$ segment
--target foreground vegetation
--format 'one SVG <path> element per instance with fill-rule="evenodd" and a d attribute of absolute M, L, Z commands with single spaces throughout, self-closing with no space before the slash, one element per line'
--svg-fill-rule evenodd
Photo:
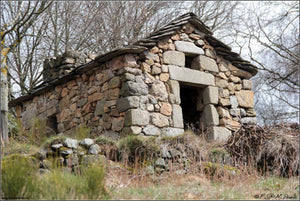
<path fill-rule="evenodd" d="M 87 166 L 79 165 L 78 170 L 72 172 L 64 166 L 53 166 L 48 169 L 39 169 L 41 162 L 34 157 L 40 145 L 48 145 L 50 141 L 57 138 L 51 138 L 44 141 L 34 140 L 23 140 L 28 137 L 20 136 L 11 139 L 10 143 L 1 149 L 1 193 L 2 199 L 71 199 L 75 200 L 108 199 L 118 200 L 123 199 L 156 199 L 160 200 L 211 199 L 294 199 L 299 200 L 299 176 L 290 174 L 274 174 L 270 168 L 260 169 L 249 164 L 244 166 L 239 165 L 231 166 L 232 155 L 225 150 L 223 145 L 215 143 L 207 143 L 201 136 L 197 136 L 191 132 L 187 132 L 183 135 L 173 138 L 163 138 L 159 139 L 153 138 L 126 137 L 116 141 L 99 137 L 95 140 L 99 145 L 103 145 L 106 149 L 106 163 L 93 163 Z M 170 165 L 170 170 L 159 172 L 146 170 L 152 162 L 156 158 L 162 145 L 168 145 L 169 148 L 183 146 L 187 155 L 188 168 L 186 172 L 181 172 L 174 168 Z M 75 133 L 78 139 L 89 137 L 86 129 L 80 129 L 81 135 Z M 246 143 L 250 143 L 249 136 Z"/>

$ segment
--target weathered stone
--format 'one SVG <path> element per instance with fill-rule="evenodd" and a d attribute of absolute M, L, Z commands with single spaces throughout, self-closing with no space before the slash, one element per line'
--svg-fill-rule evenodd
<path fill-rule="evenodd" d="M 219 65 L 219 70 L 222 72 L 227 72 L 228 71 L 227 64 L 224 62 L 220 62 Z"/>
<path fill-rule="evenodd" d="M 219 125 L 219 116 L 217 112 L 217 111 L 214 106 L 209 104 L 204 107 L 203 113 L 201 117 L 201 119 L 203 123 L 205 128 L 213 125 Z"/>
<path fill-rule="evenodd" d="M 143 130 L 143 131 L 145 134 L 146 135 L 150 135 L 159 136 L 161 133 L 160 129 L 152 125 L 147 125 Z"/>
<path fill-rule="evenodd" d="M 118 100 L 108 100 L 110 101 L 106 101 L 105 106 L 107 107 L 111 107 L 116 105 L 116 101 Z"/>
<path fill-rule="evenodd" d="M 209 86 L 205 88 L 203 94 L 203 102 L 205 105 L 208 104 L 218 104 L 218 88 L 213 86 Z"/>
<path fill-rule="evenodd" d="M 148 93 L 148 86 L 144 83 L 140 83 L 129 81 L 122 83 L 122 87 L 120 91 L 120 95 L 125 96 L 130 96 L 143 95 L 147 95 Z"/>
<path fill-rule="evenodd" d="M 184 66 L 185 64 L 185 57 L 184 53 L 176 51 L 167 51 L 163 53 L 163 62 L 166 64 L 181 66 Z"/>
<path fill-rule="evenodd" d="M 223 72 L 219 72 L 218 74 L 218 78 L 219 77 L 227 81 L 228 79 L 225 73 Z"/>
<path fill-rule="evenodd" d="M 222 98 L 229 98 L 229 90 L 227 89 L 219 88 L 219 96 Z"/>
<path fill-rule="evenodd" d="M 115 76 L 111 69 L 107 69 L 102 71 L 103 73 L 102 83 L 106 82 L 107 81 L 108 81 Z M 123 69 L 125 68 L 120 68 Z"/>
<path fill-rule="evenodd" d="M 125 126 L 138 125 L 147 125 L 149 122 L 149 113 L 146 111 L 145 111 L 138 109 L 129 109 L 125 114 Z"/>
<path fill-rule="evenodd" d="M 170 70 L 168 70 L 168 65 L 162 65 L 161 69 L 162 67 L 162 72 L 165 73 L 166 73 Z"/>
<path fill-rule="evenodd" d="M 172 113 L 172 108 L 171 104 L 164 102 L 163 101 L 160 109 L 160 113 L 165 114 L 163 115 L 170 116 Z"/>
<path fill-rule="evenodd" d="M 120 87 L 121 83 L 121 81 L 119 77 L 115 77 L 111 79 L 108 83 L 110 88 L 112 89 L 118 87 Z"/>
<path fill-rule="evenodd" d="M 172 158 L 176 158 L 181 157 L 181 155 L 180 151 L 179 151 L 175 149 L 170 149 L 169 152 Z"/>
<path fill-rule="evenodd" d="M 59 148 L 63 147 L 63 144 L 59 143 L 60 144 L 55 144 L 51 145 L 51 148 L 55 150 L 59 149 Z"/>
<path fill-rule="evenodd" d="M 22 121 L 23 125 L 26 129 L 30 129 L 32 127 L 33 123 L 33 121 L 36 116 L 37 111 L 34 109 L 30 110 L 28 110 L 23 113 L 22 116 Z"/>
<path fill-rule="evenodd" d="M 88 151 L 88 154 L 97 155 L 101 150 L 100 146 L 98 144 L 95 144 L 91 145 Z"/>
<path fill-rule="evenodd" d="M 66 149 L 65 147 L 61 147 L 59 150 L 60 154 L 65 155 L 63 156 L 70 155 L 73 153 L 72 149 Z"/>
<path fill-rule="evenodd" d="M 217 65 L 215 60 L 206 56 L 202 55 L 200 55 L 193 59 L 191 67 L 193 68 L 191 69 L 202 70 L 206 70 L 214 72 L 219 72 L 219 69 Z"/>
<path fill-rule="evenodd" d="M 211 58 L 216 59 L 216 55 L 214 51 L 208 48 L 206 49 L 205 50 L 205 55 Z"/>
<path fill-rule="evenodd" d="M 95 116 L 102 115 L 105 113 L 104 110 L 104 106 L 106 102 L 106 101 L 107 100 L 103 99 L 99 101 L 98 100 L 95 110 Z"/>
<path fill-rule="evenodd" d="M 86 98 L 81 98 L 83 99 L 79 99 L 77 103 L 78 107 L 81 107 L 86 104 L 88 99 Z"/>
<path fill-rule="evenodd" d="M 151 116 L 151 123 L 156 126 L 160 128 L 164 127 L 169 126 L 169 122 L 167 117 L 159 113 L 152 113 Z"/>
<path fill-rule="evenodd" d="M 113 118 L 112 121 L 112 130 L 115 131 L 119 131 L 123 128 L 124 124 L 124 118 L 122 117 L 118 117 L 120 118 Z"/>
<path fill-rule="evenodd" d="M 187 34 L 185 33 L 181 33 L 180 36 L 180 38 L 182 41 L 193 42 L 193 40 L 189 38 Z"/>
<path fill-rule="evenodd" d="M 229 69 L 232 75 L 245 79 L 250 79 L 252 76 L 252 74 L 246 71 L 240 69 L 234 66 L 230 63 L 228 65 L 228 69 Z"/>
<path fill-rule="evenodd" d="M 248 80 L 243 79 L 245 80 L 242 81 L 243 89 L 247 90 L 251 90 L 252 88 L 252 81 Z"/>
<path fill-rule="evenodd" d="M 118 111 L 121 112 L 127 111 L 129 109 L 133 109 L 138 108 L 139 104 L 139 97 L 137 96 L 127 96 L 129 97 L 122 98 L 117 100 L 116 102 Z"/>
<path fill-rule="evenodd" d="M 149 94 L 147 96 L 150 103 L 153 104 L 157 104 L 157 101 L 155 97 Z"/>
<path fill-rule="evenodd" d="M 168 83 L 168 84 L 170 88 L 170 93 L 174 95 L 175 101 L 174 103 L 179 104 L 181 103 L 180 96 L 180 86 L 178 81 L 173 80 L 169 80 Z"/>
<path fill-rule="evenodd" d="M 252 108 L 246 110 L 246 115 L 249 117 L 256 117 L 257 115 L 254 109 Z"/>
<path fill-rule="evenodd" d="M 190 42 L 180 41 L 176 41 L 174 42 L 176 50 L 181 52 L 186 53 L 184 54 L 190 56 L 195 55 L 204 54 L 204 52 L 201 48 L 197 47 L 194 43 Z"/>
<path fill-rule="evenodd" d="M 220 125 L 223 125 L 227 128 L 233 131 L 237 131 L 240 127 L 241 126 L 240 123 L 231 119 L 222 118 L 220 121 Z"/>
<path fill-rule="evenodd" d="M 195 44 L 198 46 L 204 46 L 205 44 L 205 43 L 202 39 L 198 39 L 200 40 L 195 41 Z"/>
<path fill-rule="evenodd" d="M 163 101 L 167 100 L 168 96 L 168 94 L 166 90 L 166 88 L 163 82 L 159 81 L 160 80 L 155 80 L 151 87 L 149 91 L 149 93 L 157 97 L 158 97 L 158 99 Z"/>
<path fill-rule="evenodd" d="M 167 128 L 163 128 L 162 131 L 162 136 L 165 137 L 175 137 L 183 134 L 184 133 L 184 129 L 182 128 L 175 128 L 169 127 Z"/>
<path fill-rule="evenodd" d="M 91 102 L 97 101 L 103 99 L 105 97 L 104 93 L 93 93 L 92 95 L 88 96 L 88 100 Z"/>
<path fill-rule="evenodd" d="M 231 94 L 233 94 L 236 89 L 236 85 L 232 82 L 231 81 L 228 85 L 228 88 Z"/>
<path fill-rule="evenodd" d="M 153 67 L 152 65 L 152 70 L 151 71 L 152 75 L 157 75 L 161 73 L 161 68 L 154 65 Z"/>
<path fill-rule="evenodd" d="M 119 94 L 120 90 L 119 88 L 115 88 L 113 89 L 109 89 L 108 94 L 108 100 L 115 100 L 119 98 Z"/>
<path fill-rule="evenodd" d="M 231 108 L 234 109 L 235 109 L 239 106 L 238 101 L 236 96 L 230 96 L 230 100 Z"/>
<path fill-rule="evenodd" d="M 150 112 L 154 111 L 154 105 L 149 103 L 146 105 L 148 111 L 150 111 Z"/>
<path fill-rule="evenodd" d="M 222 127 L 214 126 L 212 126 L 207 129 L 207 138 L 209 142 L 226 142 L 227 140 L 231 135 L 231 131 L 226 128 Z"/>
<path fill-rule="evenodd" d="M 216 86 L 222 88 L 226 89 L 228 86 L 228 81 L 227 81 L 223 79 L 216 78 Z"/>
<path fill-rule="evenodd" d="M 149 60 L 152 60 L 156 62 L 159 62 L 159 56 L 156 54 L 148 52 L 150 51 L 145 51 L 144 54 L 145 58 Z"/>
<path fill-rule="evenodd" d="M 120 75 L 125 73 L 129 73 L 135 75 L 140 75 L 142 74 L 142 70 L 140 69 L 128 67 L 124 67 L 122 68 L 118 71 L 117 75 Z"/>
<path fill-rule="evenodd" d="M 243 117 L 245 118 L 241 118 L 241 123 L 243 124 L 256 125 L 257 124 L 257 120 L 256 117 Z"/>
<path fill-rule="evenodd" d="M 69 148 L 73 148 L 76 149 L 78 145 L 78 141 L 76 139 L 66 138 L 64 142 L 65 146 Z"/>
<path fill-rule="evenodd" d="M 160 76 L 160 80 L 164 82 L 167 82 L 169 79 L 169 75 L 170 77 L 169 73 L 161 73 Z"/>
<path fill-rule="evenodd" d="M 229 98 L 220 98 L 219 96 L 219 104 L 224 107 L 230 106 L 231 105 L 230 100 Z"/>
<path fill-rule="evenodd" d="M 229 114 L 228 110 L 227 110 L 222 107 L 218 107 L 217 109 L 218 113 L 221 118 L 230 118 L 230 114 Z"/>
<path fill-rule="evenodd" d="M 230 114 L 235 117 L 240 117 L 241 116 L 240 113 L 240 109 L 230 109 Z"/>
<path fill-rule="evenodd" d="M 77 155 L 75 154 L 74 154 L 70 155 L 70 156 L 66 158 L 66 166 L 69 167 L 77 166 L 79 164 L 79 160 Z"/>
<path fill-rule="evenodd" d="M 87 148 L 88 148 L 92 145 L 94 144 L 94 140 L 89 138 L 86 138 L 82 140 L 79 142 L 79 145 L 81 145 Z"/>
<path fill-rule="evenodd" d="M 139 134 L 142 132 L 142 128 L 137 126 L 133 126 L 129 127 L 130 134 L 138 135 Z"/>
<path fill-rule="evenodd" d="M 173 110 L 172 118 L 173 122 L 173 126 L 176 128 L 182 128 L 184 127 L 183 122 L 183 118 L 182 109 L 180 105 L 173 104 L 172 106 Z"/>
<path fill-rule="evenodd" d="M 157 44 L 158 47 L 164 50 L 168 50 L 172 49 L 171 46 L 171 44 L 169 42 L 169 38 L 164 38 L 160 40 L 159 40 Z"/>
<path fill-rule="evenodd" d="M 240 83 L 241 81 L 242 80 L 238 77 L 232 75 L 229 77 L 229 81 L 232 81 L 234 83 Z"/>
<path fill-rule="evenodd" d="M 203 72 L 200 72 L 200 71 L 187 68 L 184 68 L 172 65 L 169 65 L 170 79 L 171 79 L 183 82 L 188 83 L 192 85 L 199 86 L 210 86 L 208 85 L 214 86 L 215 84 L 214 76 L 211 74 Z"/>
<path fill-rule="evenodd" d="M 241 108 L 240 107 L 240 111 L 241 117 L 245 117 L 246 116 L 246 112 L 245 109 Z"/>
<path fill-rule="evenodd" d="M 235 90 L 238 91 L 242 90 L 242 84 L 238 84 L 234 85 L 236 86 Z"/>
<path fill-rule="evenodd" d="M 235 92 L 238 102 L 238 103 L 240 107 L 249 108 L 253 108 L 254 102 L 254 92 L 252 91 L 244 90 L 240 90 L 242 91 Z"/>
<path fill-rule="evenodd" d="M 163 158 L 158 158 L 155 162 L 155 167 L 163 168 L 167 167 L 166 166 L 165 162 Z"/>

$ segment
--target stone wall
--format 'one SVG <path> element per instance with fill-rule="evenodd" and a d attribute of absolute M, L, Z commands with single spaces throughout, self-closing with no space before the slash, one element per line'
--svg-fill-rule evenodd
<path fill-rule="evenodd" d="M 57 120 L 57 132 L 72 132 L 80 125 L 91 127 L 93 135 L 99 135 L 107 130 L 126 135 L 130 134 L 152 136 L 174 136 L 183 133 L 184 119 L 181 105 L 180 88 L 185 85 L 199 90 L 195 95 L 197 103 L 197 109 L 203 129 L 208 131 L 208 138 L 212 140 L 223 140 L 240 127 L 241 123 L 256 124 L 256 114 L 253 109 L 254 99 L 254 94 L 251 90 L 253 85 L 249 79 L 252 75 L 248 72 L 237 68 L 220 55 L 216 55 L 214 48 L 204 38 L 202 33 L 197 30 L 191 25 L 187 24 L 176 34 L 162 39 L 153 47 L 141 54 L 126 54 L 116 57 L 101 64 L 95 68 L 86 72 L 72 80 L 57 86 L 51 91 L 35 97 L 31 100 L 24 103 L 20 115 L 26 128 L 30 129 L 30 119 L 34 116 L 50 121 Z M 61 67 L 57 69 L 65 69 Z"/>
<path fill-rule="evenodd" d="M 70 51 L 66 51 L 63 55 L 56 56 L 58 57 L 53 57 L 49 58 L 44 61 L 43 72 L 43 80 L 46 81 L 52 80 L 58 78 L 59 78 L 69 73 L 75 68 L 81 65 L 89 62 L 95 59 L 97 55 L 95 54 L 84 53 L 76 51 L 74 51 L 68 50 Z"/>

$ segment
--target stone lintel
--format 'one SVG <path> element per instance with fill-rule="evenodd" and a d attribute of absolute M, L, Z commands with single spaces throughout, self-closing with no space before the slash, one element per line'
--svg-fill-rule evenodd
<path fill-rule="evenodd" d="M 195 70 L 183 67 L 179 67 L 174 65 L 169 65 L 170 79 L 177 80 L 177 81 L 192 85 L 201 87 L 206 86 L 214 86 L 215 84 L 215 80 L 213 75 L 208 73 L 197 71 L 199 70 Z"/>

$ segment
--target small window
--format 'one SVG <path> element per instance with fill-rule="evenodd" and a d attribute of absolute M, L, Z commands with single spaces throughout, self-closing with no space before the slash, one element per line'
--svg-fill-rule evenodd
<path fill-rule="evenodd" d="M 185 56 L 185 67 L 187 68 L 191 68 L 193 59 L 195 58 L 191 56 Z"/>

